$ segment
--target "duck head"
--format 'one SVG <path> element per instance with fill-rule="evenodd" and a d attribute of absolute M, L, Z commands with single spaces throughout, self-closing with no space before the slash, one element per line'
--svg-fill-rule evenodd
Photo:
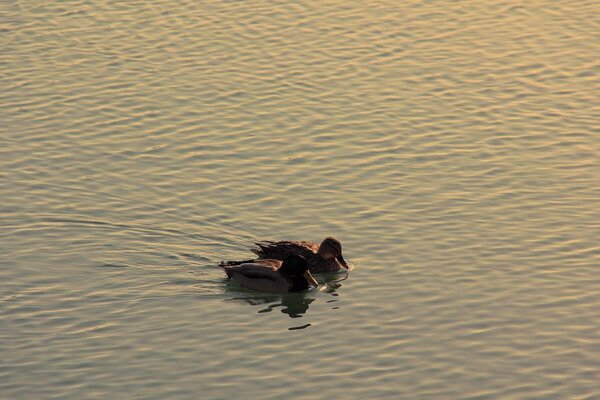
<path fill-rule="evenodd" d="M 318 283 L 309 271 L 307 262 L 302 256 L 296 255 L 288 255 L 283 261 L 279 271 L 281 275 L 293 283 L 293 286 L 305 286 L 298 284 L 303 282 L 307 284 L 304 289 L 308 288 L 308 284 L 312 284 L 316 287 Z"/>
<path fill-rule="evenodd" d="M 348 269 L 348 265 L 344 259 L 342 255 L 342 247 L 340 242 L 336 239 L 332 237 L 326 237 L 323 241 L 319 247 L 318 254 L 323 258 L 327 260 L 334 258 L 344 267 Z"/>

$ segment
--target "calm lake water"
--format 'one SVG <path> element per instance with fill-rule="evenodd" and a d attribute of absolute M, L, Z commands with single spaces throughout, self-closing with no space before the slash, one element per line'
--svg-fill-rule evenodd
<path fill-rule="evenodd" d="M 596 1 L 436 1 L 151 1 L 25 1 L 2 1 L 0 8 L 0 397 L 4 399 L 289 399 L 599 399 L 600 391 L 600 16 Z M 287 296 L 256 294 L 226 281 L 217 263 L 223 259 L 249 257 L 252 242 L 265 239 L 320 240 L 331 235 L 341 240 L 351 272 L 317 277 L 323 284 L 318 290 Z"/>

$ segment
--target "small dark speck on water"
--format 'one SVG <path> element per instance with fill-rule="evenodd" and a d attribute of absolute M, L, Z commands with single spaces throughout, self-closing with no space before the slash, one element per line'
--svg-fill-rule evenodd
<path fill-rule="evenodd" d="M 299 330 L 304 329 L 312 325 L 312 324 L 309 323 L 307 324 L 295 327 L 291 327 L 287 329 L 289 330 Z"/>

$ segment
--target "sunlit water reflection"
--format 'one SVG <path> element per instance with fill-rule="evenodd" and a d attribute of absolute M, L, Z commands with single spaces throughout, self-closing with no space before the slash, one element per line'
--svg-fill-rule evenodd
<path fill-rule="evenodd" d="M 600 81 L 597 3 L 589 1 L 475 2 L 194 2 L 19 2 L 0 4 L 1 57 L 0 102 L 0 397 L 11 399 L 201 398 L 444 399 L 524 398 L 599 399 L 600 263 Z M 347 273 L 316 276 L 323 285 L 306 293 L 281 296 L 249 292 L 226 280 L 218 261 L 249 256 L 248 247 L 258 239 L 321 240 L 331 234 L 342 241 L 345 258 L 356 267 Z"/>

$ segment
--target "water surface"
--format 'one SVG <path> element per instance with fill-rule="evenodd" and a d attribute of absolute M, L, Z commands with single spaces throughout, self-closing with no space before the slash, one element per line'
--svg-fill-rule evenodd
<path fill-rule="evenodd" d="M 600 62 L 600 28 L 596 1 L 467 2 L 437 1 L 160 2 L 6 1 L 0 5 L 0 200 L 0 397 L 13 399 L 198 398 L 484 399 L 488 398 L 591 399 L 600 397 L 600 274 Z M 248 256 L 253 241 L 265 239 L 320 239 L 336 235 L 354 269 L 347 274 L 319 277 L 321 289 L 290 296 L 264 295 L 248 292 L 226 281 L 217 261 Z"/>

